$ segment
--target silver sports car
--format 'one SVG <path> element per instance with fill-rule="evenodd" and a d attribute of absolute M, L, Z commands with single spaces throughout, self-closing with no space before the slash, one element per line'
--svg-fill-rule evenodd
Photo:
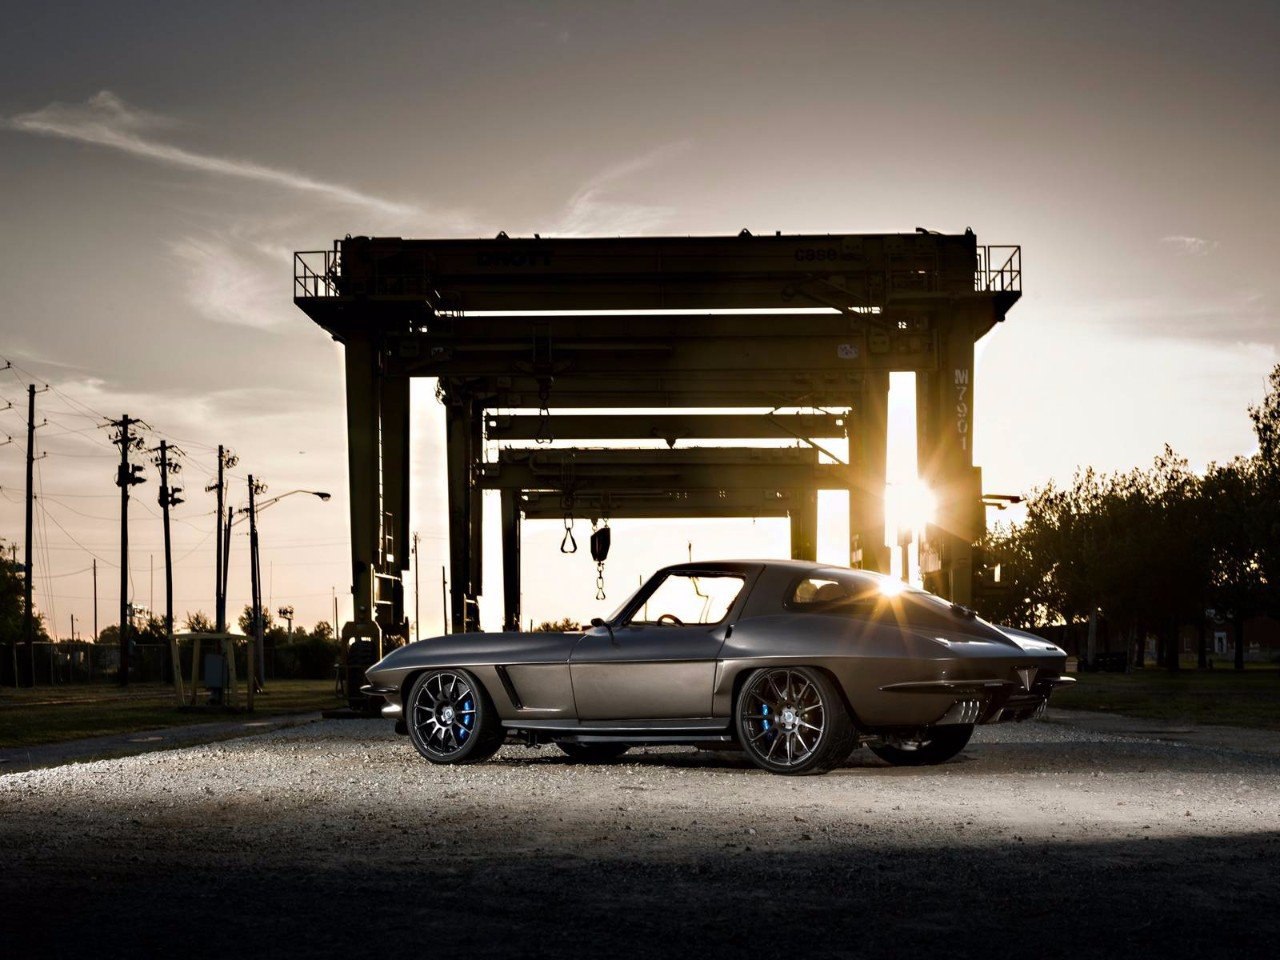
<path fill-rule="evenodd" d="M 1038 636 L 984 622 L 970 610 L 881 575 L 806 562 L 769 560 L 690 563 L 661 569 L 614 614 L 580 633 L 474 633 L 440 637 L 397 648 L 368 671 L 366 693 L 387 699 L 383 714 L 394 719 L 424 758 L 435 763 L 472 763 L 491 757 L 504 742 L 554 743 L 575 761 L 609 761 L 636 745 L 679 744 L 742 750 L 759 767 L 778 774 L 821 773 L 839 764 L 862 742 L 892 765 L 943 763 L 964 748 L 976 724 L 1024 720 L 1041 714 L 1054 687 L 1074 681 L 1064 675 L 1066 652 Z"/>

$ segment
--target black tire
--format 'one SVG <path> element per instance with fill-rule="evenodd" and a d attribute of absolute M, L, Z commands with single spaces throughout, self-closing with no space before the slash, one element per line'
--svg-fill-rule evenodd
<path fill-rule="evenodd" d="M 973 733 L 974 726 L 970 724 L 935 727 L 912 738 L 892 737 L 886 738 L 879 744 L 869 744 L 871 751 L 879 758 L 895 766 L 920 766 L 941 764 L 954 757 L 964 749 Z"/>
<path fill-rule="evenodd" d="M 440 764 L 461 764 L 482 762 L 493 756 L 502 745 L 505 735 L 492 700 L 474 675 L 465 670 L 448 668 L 426 671 L 415 680 L 405 704 L 405 715 L 409 736 L 414 746 L 427 761 Z"/>
<path fill-rule="evenodd" d="M 576 763 L 603 763 L 612 761 L 624 755 L 630 748 L 629 744 L 609 743 L 591 743 L 587 744 L 563 741 L 557 741 L 556 746 L 572 761 Z"/>
<path fill-rule="evenodd" d="M 844 762 L 850 754 L 856 741 L 855 728 L 835 683 L 823 672 L 809 667 L 770 667 L 754 671 L 744 683 L 735 706 L 735 730 L 741 747 L 755 765 L 769 772 L 784 775 L 823 774 Z"/>

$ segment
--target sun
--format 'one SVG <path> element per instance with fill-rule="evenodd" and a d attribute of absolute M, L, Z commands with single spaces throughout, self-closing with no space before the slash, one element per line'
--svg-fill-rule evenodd
<path fill-rule="evenodd" d="M 919 533 L 936 518 L 936 498 L 930 489 L 919 480 L 906 483 L 891 484 L 886 487 L 885 508 L 886 527 L 892 542 L 896 542 L 898 531 L 908 530 Z"/>

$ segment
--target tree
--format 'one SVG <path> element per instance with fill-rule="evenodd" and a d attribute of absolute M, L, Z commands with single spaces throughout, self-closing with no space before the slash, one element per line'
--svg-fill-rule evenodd
<path fill-rule="evenodd" d="M 249 636 L 253 631 L 253 610 L 252 605 L 247 604 L 238 618 L 237 622 L 242 632 Z M 274 619 L 270 610 L 264 607 L 260 607 L 264 635 L 274 628 Z"/>
<path fill-rule="evenodd" d="M 23 565 L 12 559 L 10 547 L 0 539 L 0 643 L 23 642 L 23 623 L 25 607 L 25 595 L 23 577 Z M 37 610 L 33 613 L 35 642 L 46 642 L 50 639 L 45 628 L 43 615 Z"/>
<path fill-rule="evenodd" d="M 569 617 L 564 617 L 559 620 L 553 621 L 544 621 L 540 623 L 534 628 L 534 632 L 577 632 L 581 629 L 577 620 Z"/>
<path fill-rule="evenodd" d="M 185 615 L 184 620 L 187 630 L 191 632 L 210 633 L 214 632 L 216 625 L 212 619 L 202 611 L 189 612 Z"/>

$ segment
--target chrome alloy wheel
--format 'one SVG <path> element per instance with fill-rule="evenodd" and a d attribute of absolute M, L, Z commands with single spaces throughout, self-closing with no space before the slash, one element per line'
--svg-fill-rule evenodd
<path fill-rule="evenodd" d="M 467 678 L 451 671 L 438 671 L 420 685 L 413 703 L 410 721 L 419 742 L 427 752 L 442 759 L 450 758 L 464 748 L 475 732 L 477 713 L 477 697 Z"/>
<path fill-rule="evenodd" d="M 798 767 L 808 762 L 821 743 L 827 722 L 827 709 L 818 686 L 806 675 L 787 667 L 763 671 L 751 679 L 741 699 L 741 721 L 746 747 L 768 767 L 785 768 Z"/>

